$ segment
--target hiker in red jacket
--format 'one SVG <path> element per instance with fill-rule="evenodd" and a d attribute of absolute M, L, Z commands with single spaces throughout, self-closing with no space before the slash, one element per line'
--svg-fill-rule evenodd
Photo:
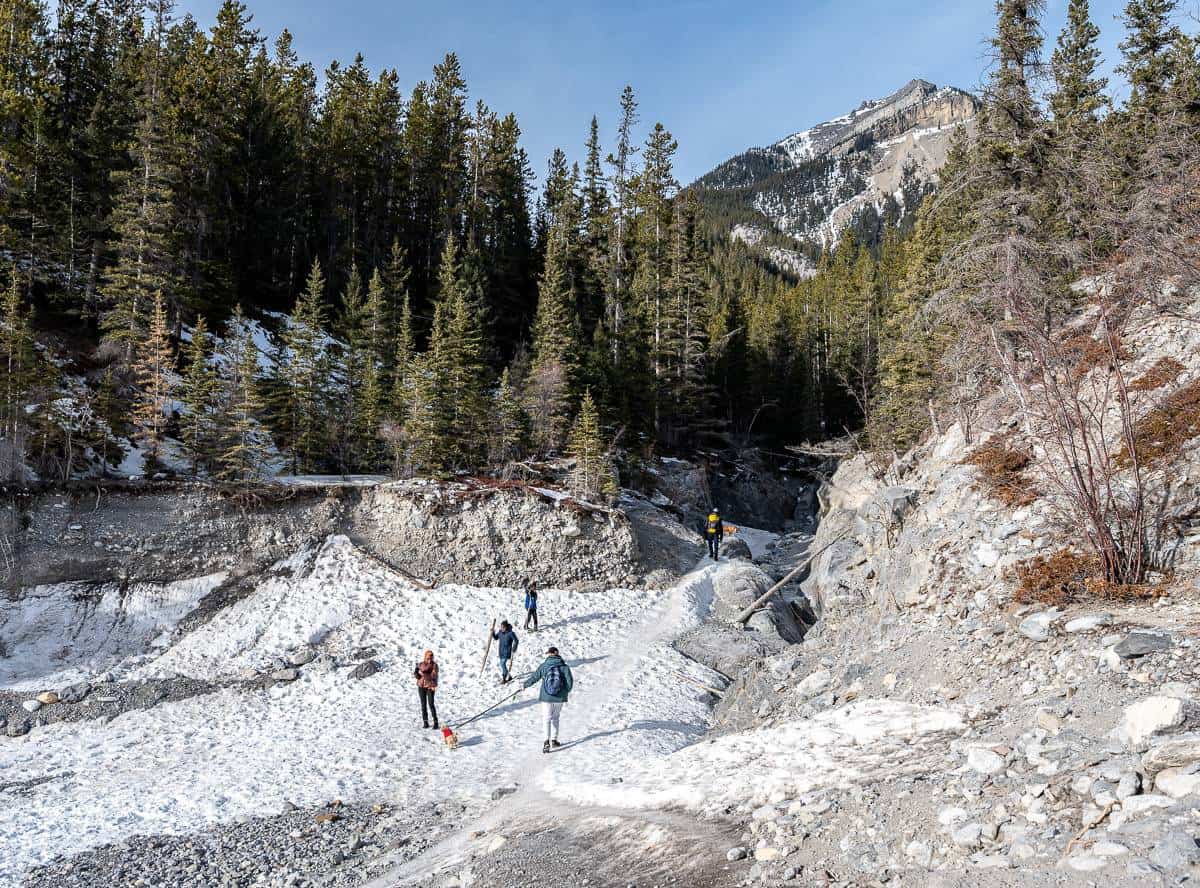
<path fill-rule="evenodd" d="M 422 659 L 414 669 L 414 678 L 416 679 L 422 711 L 423 727 L 430 728 L 429 715 L 432 715 L 434 729 L 439 728 L 438 717 L 435 704 L 435 694 L 438 684 L 438 665 L 431 650 L 426 650 Z"/>

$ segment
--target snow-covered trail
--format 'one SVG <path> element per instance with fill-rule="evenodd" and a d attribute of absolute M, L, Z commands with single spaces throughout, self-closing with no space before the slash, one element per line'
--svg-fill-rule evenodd
<path fill-rule="evenodd" d="M 52 858 L 141 834 L 183 834 L 242 818 L 274 814 L 288 801 L 304 807 L 336 799 L 412 806 L 452 797 L 485 804 L 497 788 L 531 784 L 551 791 L 678 750 L 704 733 L 709 713 L 705 695 L 674 672 L 711 684 L 713 677 L 669 648 L 669 640 L 702 621 L 712 601 L 711 567 L 696 571 L 670 591 L 616 589 L 598 593 L 542 592 L 540 633 L 520 632 L 521 593 L 512 589 L 447 586 L 424 592 L 357 551 L 346 539 L 334 537 L 319 551 L 291 559 L 298 575 L 274 577 L 132 673 L 144 677 L 178 674 L 211 679 L 234 677 L 250 667 L 266 670 L 299 645 L 314 644 L 323 655 L 301 670 L 301 679 L 256 693 L 233 689 L 129 713 L 108 724 L 89 722 L 46 726 L 0 745 L 0 771 L 13 781 L 47 780 L 0 808 L 0 885 L 14 884 L 27 868 Z M 422 730 L 411 669 L 425 647 L 434 648 L 442 668 L 438 704 L 443 723 L 456 723 L 510 693 L 499 687 L 495 650 L 482 680 L 479 675 L 486 630 L 495 616 L 517 623 L 521 642 L 514 667 L 522 673 L 537 666 L 547 645 L 555 643 L 576 671 L 576 691 L 563 716 L 564 753 L 543 757 L 535 688 L 464 729 L 459 750 L 448 752 L 435 732 Z M 361 681 L 350 680 L 351 651 L 373 646 L 382 671 Z"/>
<path fill-rule="evenodd" d="M 563 748 L 551 755 L 542 754 L 538 743 L 518 763 L 522 778 L 517 794 L 479 819 L 466 824 L 431 850 L 369 883 L 365 888 L 390 888 L 458 864 L 471 853 L 472 835 L 521 818 L 536 821 L 539 816 L 561 814 L 563 801 L 597 782 L 617 781 L 635 763 L 657 761 L 699 740 L 708 729 L 709 702 L 706 695 L 679 675 L 710 686 L 722 683 L 720 675 L 679 654 L 671 645 L 674 639 L 703 620 L 711 607 L 713 595 L 712 576 L 723 566 L 703 558 L 678 585 L 657 597 L 657 601 L 629 631 L 606 662 L 600 682 L 580 682 L 578 669 L 575 692 L 564 711 Z M 604 816 L 603 809 L 589 807 L 589 816 Z M 618 817 L 618 807 L 608 812 Z M 662 814 L 664 822 L 675 818 Z"/>

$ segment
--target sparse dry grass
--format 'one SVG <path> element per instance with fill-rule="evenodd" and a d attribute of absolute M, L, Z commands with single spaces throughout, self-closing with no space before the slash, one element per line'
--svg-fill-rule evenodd
<path fill-rule="evenodd" d="M 1181 452 L 1185 444 L 1200 435 L 1200 378 L 1173 390 L 1158 406 L 1152 409 L 1137 421 L 1134 427 L 1134 446 L 1139 462 L 1144 465 L 1150 465 L 1176 455 Z M 1126 445 L 1115 457 L 1119 466 L 1126 467 L 1132 464 L 1132 457 Z"/>
<path fill-rule="evenodd" d="M 1080 380 L 1090 371 L 1098 366 L 1107 365 L 1111 368 L 1113 356 L 1108 344 L 1085 334 L 1079 334 L 1063 342 L 1063 348 L 1067 356 L 1075 361 L 1072 371 L 1073 379 Z M 1130 355 L 1122 343 L 1118 341 L 1115 348 L 1116 361 L 1122 362 L 1129 359 Z"/>
<path fill-rule="evenodd" d="M 1095 555 L 1081 553 L 1068 549 L 1063 549 L 1050 555 L 1039 555 L 1016 566 L 1015 571 L 1018 585 L 1013 599 L 1022 604 L 1034 603 L 1061 606 L 1080 601 L 1138 601 L 1157 597 L 1159 590 L 1149 585 L 1116 584 L 1103 579 L 1100 561 Z"/>
<path fill-rule="evenodd" d="M 1157 360 L 1142 376 L 1132 382 L 1129 387 L 1131 391 L 1150 391 L 1159 389 L 1174 382 L 1186 367 L 1182 363 L 1171 357 L 1162 357 Z"/>
<path fill-rule="evenodd" d="M 991 495 L 1003 503 L 1014 508 L 1030 504 L 1036 500 L 1039 494 L 1024 471 L 1032 461 L 1031 453 L 1014 447 L 1006 438 L 993 437 L 979 447 L 968 457 L 967 462 L 977 468 L 981 479 Z"/>

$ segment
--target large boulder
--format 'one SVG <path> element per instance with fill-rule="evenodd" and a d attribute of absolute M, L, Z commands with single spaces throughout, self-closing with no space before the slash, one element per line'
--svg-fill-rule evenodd
<path fill-rule="evenodd" d="M 730 622 L 774 585 L 774 580 L 760 568 L 749 562 L 736 560 L 727 563 L 712 575 L 714 597 L 713 611 L 715 619 Z M 768 636 L 776 636 L 789 643 L 799 642 L 803 638 L 804 628 L 791 605 L 776 594 L 767 601 L 762 609 L 751 618 L 749 627 Z"/>
<path fill-rule="evenodd" d="M 1149 775 L 1154 775 L 1165 769 L 1185 767 L 1200 761 L 1200 733 L 1189 733 L 1174 736 L 1150 748 L 1143 756 L 1141 762 L 1143 770 Z"/>
<path fill-rule="evenodd" d="M 726 541 L 721 547 L 721 554 L 728 559 L 737 559 L 751 561 L 753 560 L 753 555 L 747 543 L 743 540 L 735 537 Z"/>
<path fill-rule="evenodd" d="M 1148 749 L 1151 739 L 1159 734 L 1170 733 L 1183 729 L 1200 726 L 1200 706 L 1189 700 L 1164 696 L 1151 696 L 1126 707 L 1121 722 L 1114 732 L 1116 738 L 1134 751 L 1144 751 Z"/>
<path fill-rule="evenodd" d="M 818 616 L 823 616 L 841 600 L 861 596 L 861 579 L 853 570 L 867 561 L 868 557 L 863 545 L 853 531 L 856 513 L 843 508 L 826 513 L 808 551 L 817 553 L 811 564 L 808 577 L 802 584 L 803 591 Z"/>

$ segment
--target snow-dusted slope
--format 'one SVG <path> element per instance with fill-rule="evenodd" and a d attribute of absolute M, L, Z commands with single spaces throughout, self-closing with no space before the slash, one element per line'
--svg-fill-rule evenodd
<path fill-rule="evenodd" d="M 21 599 L 0 607 L 0 638 L 5 653 L 0 659 L 0 688 L 37 692 L 83 680 L 129 663 L 157 646 L 165 645 L 174 626 L 225 578 L 223 573 L 166 584 L 134 583 L 123 587 L 115 583 L 99 585 L 72 583 L 35 587 L 26 591 Z"/>
<path fill-rule="evenodd" d="M 817 272 L 813 262 L 803 253 L 765 242 L 769 233 L 764 229 L 738 223 L 731 231 L 731 239 L 757 248 L 766 259 L 781 271 L 802 280 L 815 276 Z"/>
<path fill-rule="evenodd" d="M 761 214 L 764 224 L 798 238 L 831 245 L 857 212 L 868 206 L 885 213 L 892 201 L 899 212 L 909 211 L 944 163 L 951 134 L 958 125 L 972 126 L 979 105 L 974 97 L 960 90 L 915 79 L 887 98 L 865 102 L 852 112 L 789 136 L 767 147 L 753 148 L 723 163 L 695 183 L 703 190 L 735 192 L 746 210 Z"/>
<path fill-rule="evenodd" d="M 434 648 L 442 668 L 437 704 L 444 722 L 456 723 L 513 692 L 498 686 L 495 650 L 481 679 L 485 631 L 494 616 L 517 620 L 522 607 L 519 590 L 454 586 L 422 591 L 360 552 L 345 537 L 333 537 L 317 552 L 302 552 L 246 596 L 137 669 L 141 677 L 191 676 L 219 681 L 277 665 L 290 652 L 310 644 L 319 652 L 294 681 L 252 691 L 247 684 L 122 715 L 117 720 L 51 724 L 0 744 L 0 773 L 37 784 L 19 803 L 0 807 L 0 885 L 13 885 L 30 865 L 137 834 L 181 834 L 246 817 L 274 814 L 288 801 L 302 806 L 330 802 L 384 801 L 412 808 L 450 797 L 485 802 L 497 788 L 509 784 L 574 785 L 589 774 L 618 772 L 630 761 L 651 761 L 696 740 L 709 723 L 704 693 L 678 675 L 711 685 L 717 678 L 672 650 L 666 643 L 702 620 L 711 603 L 714 566 L 701 569 L 667 591 L 616 589 L 590 594 L 542 590 L 540 633 L 522 633 L 515 671 L 533 670 L 549 644 L 556 644 L 575 670 L 576 690 L 563 715 L 563 739 L 571 755 L 543 757 L 536 690 L 532 689 L 461 731 L 463 746 L 449 753 L 435 732 L 421 729 L 411 669 L 425 647 Z M 381 671 L 360 681 L 350 678 L 357 648 L 374 647 Z M 169 621 L 178 618 L 179 603 L 168 597 Z"/>

